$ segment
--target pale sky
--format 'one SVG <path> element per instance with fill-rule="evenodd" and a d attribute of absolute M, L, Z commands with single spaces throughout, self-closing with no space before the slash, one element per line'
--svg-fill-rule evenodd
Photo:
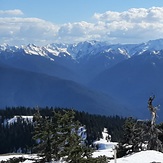
<path fill-rule="evenodd" d="M 163 38 L 163 0 L 89 0 L 0 0 L 0 44 L 6 43 L 10 45 L 19 45 L 32 43 L 38 45 L 45 45 L 51 43 L 72 43 L 82 41 L 91 40 L 106 41 L 110 43 L 139 43 L 154 39 Z"/>

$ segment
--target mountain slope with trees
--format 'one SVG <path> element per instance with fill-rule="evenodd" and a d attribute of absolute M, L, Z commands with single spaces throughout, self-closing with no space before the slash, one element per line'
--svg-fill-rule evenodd
<path fill-rule="evenodd" d="M 0 46 L 0 73 L 1 77 L 0 84 L 1 88 L 0 97 L 0 107 L 4 108 L 6 106 L 34 106 L 32 105 L 46 106 L 73 107 L 79 110 L 83 110 L 93 113 L 97 113 L 111 115 L 116 115 L 114 114 L 129 116 L 129 115 L 142 118 L 146 118 L 147 110 L 143 109 L 147 107 L 145 102 L 152 93 L 157 96 L 157 101 L 162 107 L 163 101 L 162 83 L 163 81 L 162 73 L 163 67 L 163 39 L 152 40 L 145 43 L 137 44 L 119 44 L 113 45 L 105 42 L 91 41 L 87 41 L 74 44 L 52 44 L 39 47 L 35 45 L 30 44 L 26 46 L 10 46 L 5 44 Z M 160 106 L 160 122 L 163 112 Z M 61 80 L 59 85 L 58 81 Z"/>
<path fill-rule="evenodd" d="M 1 121 L 0 130 L 0 140 L 1 144 L 0 149 L 0 154 L 5 153 L 23 151 L 21 152 L 27 153 L 33 151 L 33 148 L 35 144 L 35 142 L 32 138 L 34 133 L 34 128 L 33 123 L 30 122 L 32 121 L 26 121 L 25 119 L 21 118 L 22 115 L 31 116 L 37 113 L 37 109 L 33 108 L 17 107 L 16 108 L 12 107 L 12 108 L 9 107 L 4 110 L 0 110 L 0 123 Z M 104 127 L 108 129 L 109 134 L 113 135 L 112 136 L 112 140 L 115 141 L 119 141 L 122 137 L 123 134 L 122 129 L 123 123 L 124 125 L 125 118 L 124 118 L 117 116 L 105 116 L 89 114 L 88 113 L 75 111 L 75 121 L 79 121 L 81 125 L 85 126 L 87 133 L 87 144 L 92 144 L 93 141 L 98 139 L 102 137 L 102 132 L 104 128 Z M 54 111 L 64 113 L 62 108 L 40 108 L 39 112 L 42 117 L 54 117 Z M 15 115 L 20 116 L 20 117 L 17 122 L 11 124 L 7 123 L 9 119 L 13 118 Z M 43 128 L 44 129 L 42 130 L 47 129 L 49 128 Z M 45 124 L 43 123 L 44 124 L 39 124 L 41 125 Z M 48 123 L 48 118 L 47 121 Z M 41 129 L 40 127 L 39 130 Z"/>

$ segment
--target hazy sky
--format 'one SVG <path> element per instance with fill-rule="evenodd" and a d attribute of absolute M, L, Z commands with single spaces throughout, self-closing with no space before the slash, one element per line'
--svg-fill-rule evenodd
<path fill-rule="evenodd" d="M 94 40 L 107 41 L 111 43 L 135 43 L 147 41 L 152 39 L 163 38 L 163 0 L 89 0 L 0 0 L 0 44 L 7 43 L 12 45 L 16 45 L 34 43 L 38 45 L 44 45 L 50 43 L 61 42 L 66 43 L 70 43 L 88 40 Z"/>

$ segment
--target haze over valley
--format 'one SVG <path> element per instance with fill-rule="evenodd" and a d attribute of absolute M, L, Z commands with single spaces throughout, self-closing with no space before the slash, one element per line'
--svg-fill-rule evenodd
<path fill-rule="evenodd" d="M 1 90 L 0 95 L 0 106 L 2 109 L 8 106 L 28 106 L 33 107 L 38 106 L 42 107 L 49 106 L 53 106 L 68 107 L 86 111 L 91 113 L 95 113 L 109 115 L 136 116 L 134 117 L 148 118 L 149 115 L 147 107 L 147 103 L 149 96 L 155 94 L 156 96 L 155 104 L 162 104 L 163 94 L 163 85 L 162 87 L 163 77 L 162 73 L 163 67 L 163 39 L 158 39 L 139 44 L 108 44 L 107 42 L 93 41 L 88 41 L 71 44 L 50 44 L 43 46 L 39 46 L 32 44 L 25 46 L 12 46 L 5 44 L 0 45 L 0 74 L 1 78 L 0 83 Z M 163 112 L 160 106 L 159 114 L 161 119 Z"/>

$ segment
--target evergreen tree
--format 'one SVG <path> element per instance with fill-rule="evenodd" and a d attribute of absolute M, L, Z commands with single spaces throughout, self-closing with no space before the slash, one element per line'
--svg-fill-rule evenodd
<path fill-rule="evenodd" d="M 43 157 L 42 162 L 48 161 L 55 160 L 55 161 L 62 159 L 69 163 L 82 163 L 87 162 L 93 160 L 95 160 L 91 162 L 96 162 L 98 163 L 101 159 L 101 163 L 104 163 L 104 157 L 98 158 L 96 159 L 91 157 L 93 150 L 84 143 L 81 137 L 78 132 L 78 130 L 81 125 L 79 122 L 74 120 L 75 114 L 75 112 L 71 110 L 66 110 L 59 112 L 54 112 L 54 116 L 52 118 L 46 117 L 42 117 L 39 113 L 39 111 L 35 116 L 35 128 L 34 137 L 37 141 L 38 142 L 35 149 L 36 149 L 39 154 L 39 156 Z"/>
<path fill-rule="evenodd" d="M 52 126 L 50 122 L 50 119 L 47 117 L 42 117 L 39 112 L 39 110 L 34 116 L 35 127 L 34 132 L 34 137 L 33 137 L 37 142 L 37 144 L 34 149 L 36 151 L 38 151 L 39 156 L 43 157 L 42 161 L 48 161 L 48 162 L 52 160 L 52 146 L 51 148 L 52 140 Z"/>
<path fill-rule="evenodd" d="M 53 157 L 54 160 L 59 160 L 62 156 L 66 161 L 75 163 L 80 162 L 81 159 L 87 156 L 88 158 L 90 155 L 90 151 L 86 146 L 81 144 L 81 138 L 78 134 L 79 122 L 75 121 L 74 120 L 75 111 L 64 111 L 62 112 L 55 112 L 53 118 L 45 117 L 44 119 L 38 112 L 35 116 L 36 123 L 35 130 L 35 134 L 34 138 L 39 141 L 38 142 L 35 149 L 38 151 L 39 155 L 43 157 L 43 161 L 51 161 Z"/>
<path fill-rule="evenodd" d="M 133 129 L 133 127 L 135 123 L 135 119 L 132 118 L 132 117 L 128 117 L 130 118 L 127 118 L 124 124 L 123 129 L 123 134 L 124 132 L 123 139 L 122 138 L 121 142 L 119 142 L 119 147 L 117 152 L 117 156 L 120 157 L 124 156 L 124 155 L 128 154 L 129 151 L 131 151 L 131 140 Z"/>
<path fill-rule="evenodd" d="M 79 126 L 80 128 L 80 124 L 78 121 L 74 121 L 75 116 L 75 112 L 73 111 L 66 111 L 65 113 L 61 115 L 62 114 L 57 114 L 58 118 L 58 124 L 59 132 L 61 133 L 60 136 L 62 140 L 62 145 L 61 156 L 64 157 L 67 162 L 77 163 L 84 159 L 86 156 L 86 158 L 90 157 L 92 152 L 90 148 L 87 147 L 85 143 L 82 142 L 82 138 L 79 136 L 78 132 Z"/>
<path fill-rule="evenodd" d="M 38 117 L 35 114 L 34 119 L 34 124 L 21 117 L 23 115 L 27 116 L 32 115 L 37 111 L 33 108 L 19 107 L 8 107 L 4 110 L 0 110 L 0 120 L 2 124 L 0 127 L 0 153 L 19 152 L 27 153 L 28 152 L 33 152 L 33 146 L 36 144 L 32 137 L 34 133 L 34 125 L 35 127 L 35 132 L 44 132 L 48 135 L 48 131 L 54 134 L 50 137 L 51 147 L 47 145 L 47 150 L 51 150 L 51 157 L 57 161 L 61 156 L 61 152 L 57 151 L 62 151 L 64 144 L 63 142 L 64 138 L 62 138 L 60 134 L 63 129 L 58 127 L 57 121 L 61 119 L 61 117 L 69 111 L 67 108 L 64 112 L 62 108 L 40 108 Z M 122 126 L 124 122 L 125 118 L 122 118 L 118 116 L 109 116 L 93 115 L 84 112 L 74 111 L 73 119 L 73 123 L 80 122 L 79 126 L 84 125 L 87 131 L 87 138 L 85 141 L 86 145 L 82 146 L 82 150 L 89 145 L 91 145 L 93 141 L 97 140 L 97 139 L 101 138 L 101 134 L 104 127 L 106 127 L 112 136 L 112 141 L 116 141 L 120 140 L 122 133 Z M 17 122 L 11 123 L 6 122 L 15 116 L 15 115 L 19 115 L 19 118 L 17 118 Z M 41 148 L 41 144 L 37 144 L 37 148 L 34 148 L 35 152 L 39 148 Z M 44 148 L 45 147 L 47 139 L 43 140 L 44 144 Z M 36 124 L 36 119 L 38 118 L 38 127 Z M 86 154 L 87 153 L 89 156 L 89 152 L 83 152 Z M 60 116 L 57 118 L 57 114 Z M 45 132 L 44 129 L 48 130 Z M 80 136 L 79 139 L 81 142 Z M 46 125 L 44 124 L 46 121 Z M 50 130 L 47 128 L 51 128 Z M 55 109 L 55 114 L 54 112 Z M 67 118 L 70 119 L 72 118 Z"/>

